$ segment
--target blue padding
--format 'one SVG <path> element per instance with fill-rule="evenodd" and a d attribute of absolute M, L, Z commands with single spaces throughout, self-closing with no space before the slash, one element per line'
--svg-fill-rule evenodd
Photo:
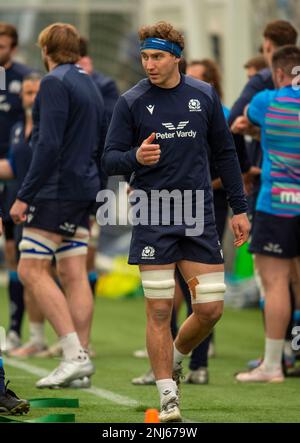
<path fill-rule="evenodd" d="M 88 278 L 90 282 L 96 282 L 98 277 L 97 273 L 98 272 L 92 271 L 88 273 Z"/>
<path fill-rule="evenodd" d="M 20 281 L 18 275 L 17 271 L 9 271 L 9 280 L 13 282 L 18 282 Z"/>
<path fill-rule="evenodd" d="M 293 313 L 293 320 L 296 321 L 300 321 L 300 310 L 295 310 Z"/>

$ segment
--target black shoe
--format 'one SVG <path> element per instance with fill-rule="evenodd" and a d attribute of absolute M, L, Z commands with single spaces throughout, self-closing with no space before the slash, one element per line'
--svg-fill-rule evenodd
<path fill-rule="evenodd" d="M 27 414 L 30 408 L 30 405 L 28 401 L 23 399 L 19 399 L 15 393 L 9 389 L 7 389 L 8 381 L 5 388 L 5 392 L 0 394 L 0 414 L 11 415 L 22 415 L 23 413 Z"/>

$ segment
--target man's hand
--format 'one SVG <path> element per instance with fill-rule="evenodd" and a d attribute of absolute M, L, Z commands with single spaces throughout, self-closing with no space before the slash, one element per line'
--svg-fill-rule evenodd
<path fill-rule="evenodd" d="M 218 178 L 213 180 L 212 181 L 212 186 L 213 190 L 215 190 L 222 189 L 223 187 L 222 182 L 220 178 Z"/>
<path fill-rule="evenodd" d="M 245 135 L 248 135 L 252 137 L 252 139 L 256 140 L 260 142 L 261 140 L 261 128 L 257 126 L 250 124 L 245 133 Z"/>
<path fill-rule="evenodd" d="M 27 217 L 26 212 L 28 208 L 28 204 L 18 199 L 17 198 L 15 202 L 13 205 L 10 210 L 10 215 L 13 220 L 15 224 L 20 224 L 26 221 Z"/>
<path fill-rule="evenodd" d="M 250 123 L 249 122 L 248 118 L 245 116 L 240 116 L 236 118 L 232 124 L 230 130 L 231 128 L 232 133 L 237 134 L 244 134 L 244 131 L 248 128 Z"/>
<path fill-rule="evenodd" d="M 143 165 L 150 166 L 155 164 L 159 162 L 161 152 L 160 149 L 160 145 L 158 144 L 152 144 L 152 143 L 155 139 L 155 133 L 153 132 L 148 138 L 144 140 L 142 144 L 139 148 L 136 153 L 136 158 L 139 163 Z"/>
<path fill-rule="evenodd" d="M 235 237 L 234 244 L 235 247 L 239 247 L 243 245 L 248 239 L 250 230 L 250 224 L 247 215 L 244 213 L 240 214 L 238 214 L 233 216 L 231 220 L 231 226 Z"/>
<path fill-rule="evenodd" d="M 246 116 L 240 116 L 236 118 L 236 120 L 232 123 L 231 128 L 230 128 L 233 134 L 248 135 L 257 140 L 260 140 L 261 132 L 260 127 L 258 127 L 250 123 L 250 122 Z"/>

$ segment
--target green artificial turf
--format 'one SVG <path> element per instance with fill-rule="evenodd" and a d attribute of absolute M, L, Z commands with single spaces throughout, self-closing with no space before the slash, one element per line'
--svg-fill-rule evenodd
<path fill-rule="evenodd" d="M 134 386 L 129 382 L 132 378 L 140 375 L 148 369 L 147 359 L 138 359 L 133 357 L 133 351 L 144 347 L 144 331 L 145 323 L 143 298 L 113 300 L 97 298 L 96 302 L 92 335 L 92 344 L 97 354 L 94 360 L 96 372 L 92 379 L 94 387 L 137 401 L 129 405 L 121 405 L 82 390 L 38 390 L 33 385 L 39 377 L 22 370 L 6 365 L 6 375 L 11 381 L 11 388 L 24 398 L 45 397 L 60 397 L 79 398 L 80 409 L 32 409 L 26 418 L 30 419 L 57 412 L 76 414 L 76 422 L 107 422 L 140 423 L 144 421 L 144 412 L 146 408 L 159 408 L 158 395 L 155 386 Z M 210 360 L 209 365 L 210 382 L 207 386 L 181 385 L 181 412 L 187 421 L 216 423 L 233 422 L 300 422 L 300 414 L 299 379 L 288 379 L 282 384 L 239 384 L 234 381 L 233 373 L 244 368 L 247 360 L 258 357 L 263 349 L 263 335 L 261 313 L 257 310 L 239 310 L 227 309 L 216 330 L 216 357 Z M 59 364 L 59 359 L 44 359 L 32 358 L 23 361 L 28 364 L 51 370 Z M 7 327 L 7 294 L 3 288 L 0 292 L 0 324 Z M 53 343 L 55 337 L 50 327 L 47 327 L 48 342 Z M 26 320 L 23 327 L 24 339 L 28 336 Z M 185 361 L 185 372 L 189 362 Z"/>

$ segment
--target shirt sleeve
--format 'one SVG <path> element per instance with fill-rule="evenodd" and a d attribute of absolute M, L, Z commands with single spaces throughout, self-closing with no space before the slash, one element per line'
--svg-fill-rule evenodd
<path fill-rule="evenodd" d="M 255 95 L 252 99 L 247 110 L 247 116 L 251 123 L 255 125 L 261 126 L 263 125 L 266 112 L 266 109 L 269 103 L 268 96 L 269 92 L 270 91 L 266 90 Z"/>
<path fill-rule="evenodd" d="M 53 76 L 49 76 L 42 81 L 39 94 L 39 104 L 40 116 L 38 137 L 33 148 L 33 155 L 31 164 L 28 172 L 18 193 L 18 198 L 26 203 L 30 203 L 42 186 L 48 179 L 57 165 L 61 149 L 63 145 L 63 140 L 68 116 L 69 104 L 68 92 L 62 81 Z"/>
<path fill-rule="evenodd" d="M 210 120 L 210 125 L 208 135 L 208 140 L 212 154 L 212 159 L 217 169 L 219 176 L 221 177 L 222 183 L 226 191 L 230 206 L 235 214 L 246 213 L 248 208 L 246 198 L 243 189 L 243 185 L 240 167 L 233 139 L 227 124 L 226 123 L 220 100 L 215 91 L 213 91 L 213 97 L 212 112 Z"/>
<path fill-rule="evenodd" d="M 233 105 L 230 112 L 229 120 L 229 125 L 230 127 L 236 118 L 243 115 L 244 109 L 249 103 L 254 96 L 259 92 L 265 89 L 265 85 L 262 83 L 262 79 L 260 75 L 256 74 L 251 78 L 245 86 L 239 97 Z"/>
<path fill-rule="evenodd" d="M 104 153 L 102 159 L 102 167 L 108 176 L 115 175 L 131 175 L 136 170 L 143 166 L 136 160 L 136 152 L 139 147 L 133 147 L 134 129 L 134 125 L 131 113 L 124 97 L 120 97 L 115 107 L 110 125 L 108 131 L 105 144 Z"/>

